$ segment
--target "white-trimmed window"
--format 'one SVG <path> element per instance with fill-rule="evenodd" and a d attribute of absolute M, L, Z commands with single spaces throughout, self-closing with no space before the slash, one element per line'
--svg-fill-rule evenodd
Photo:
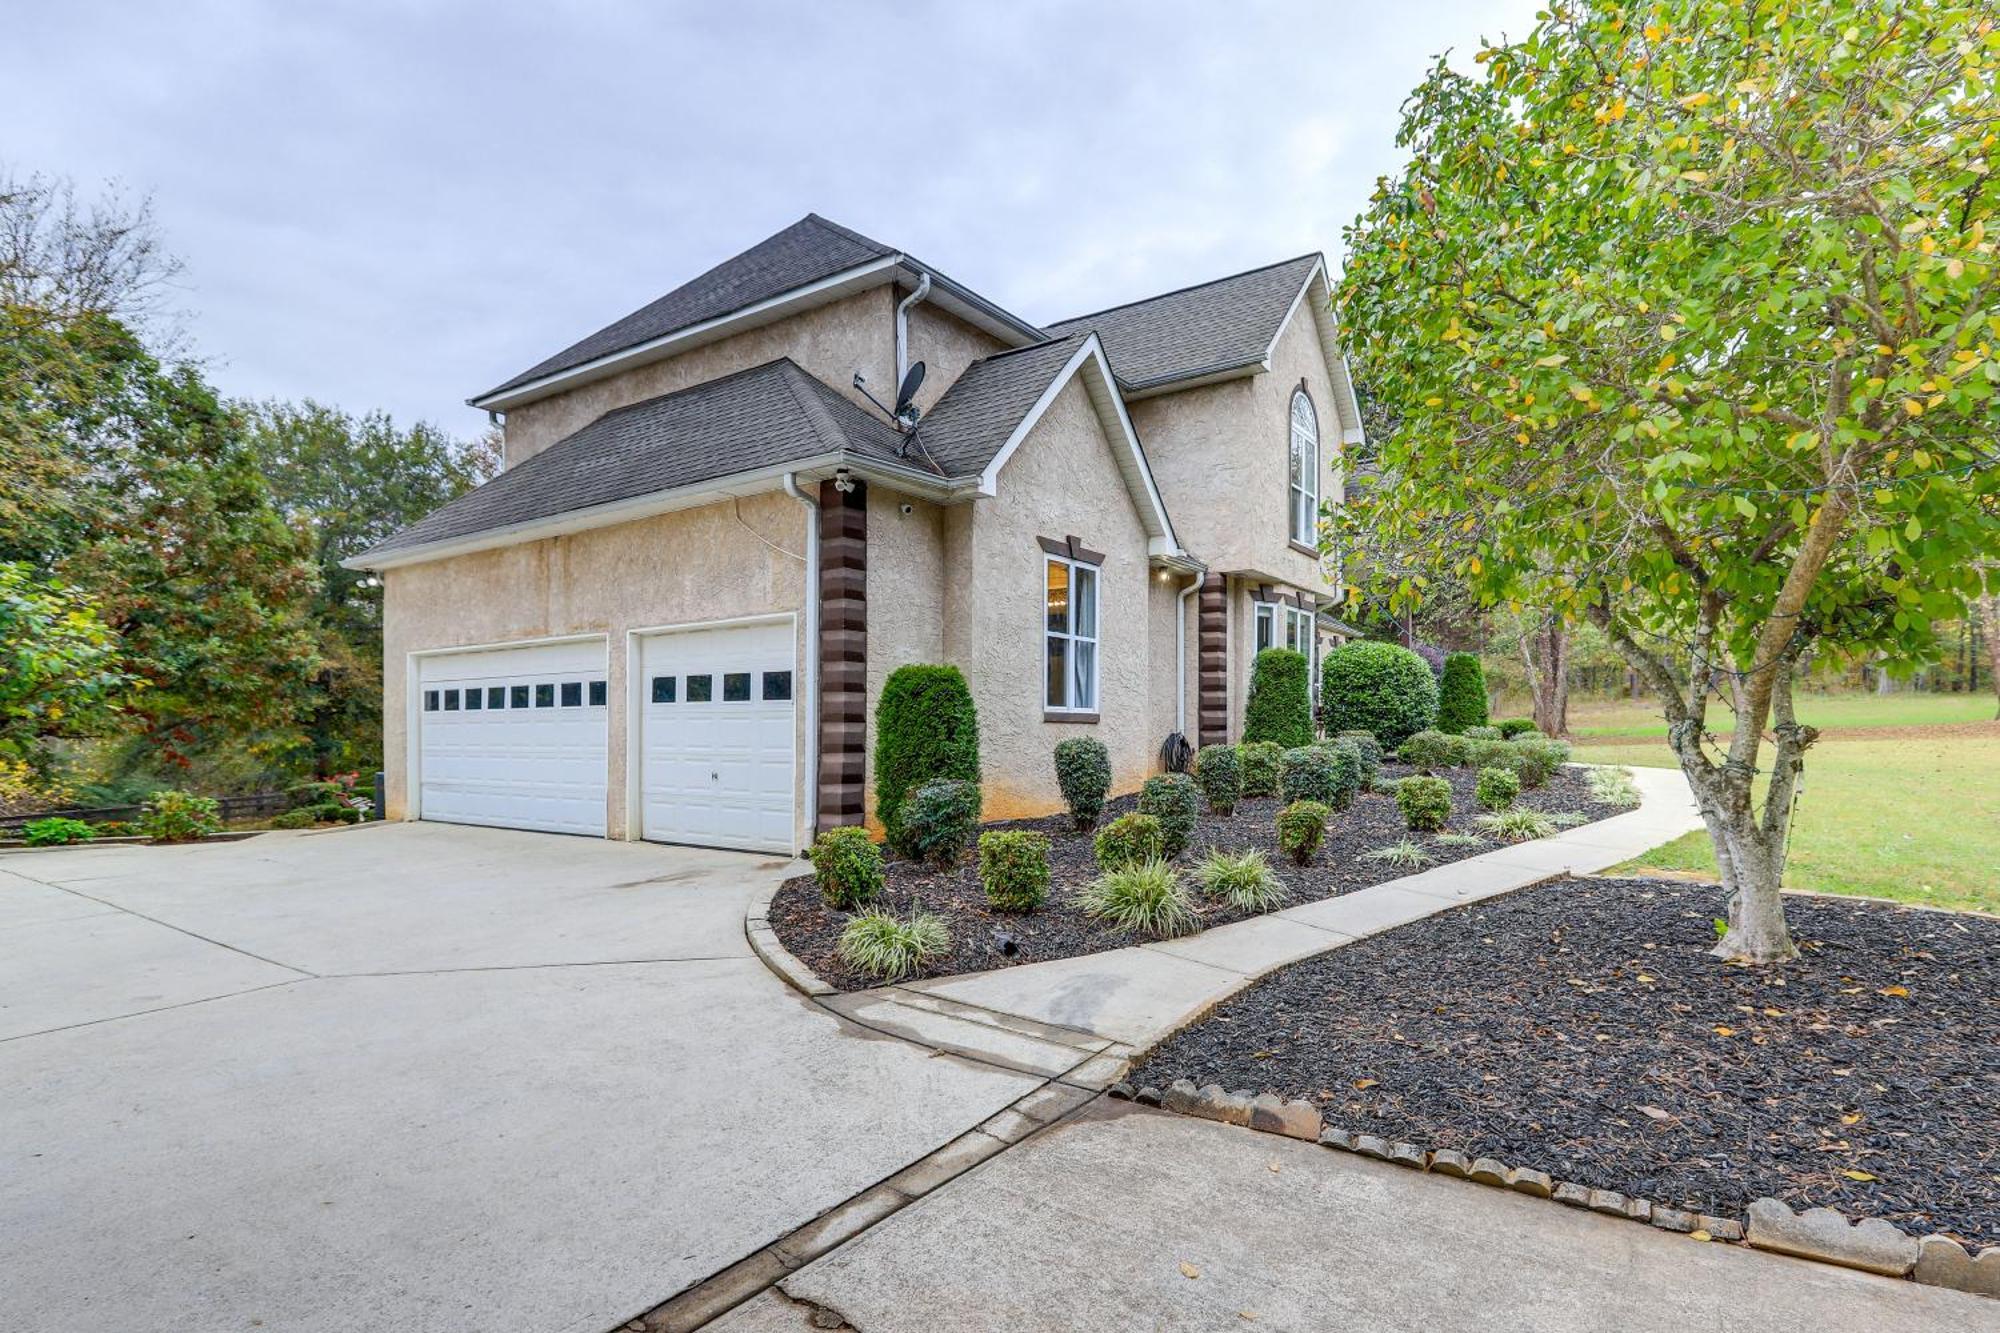
<path fill-rule="evenodd" d="M 1315 411 L 1305 392 L 1300 388 L 1292 397 L 1290 417 L 1290 473 L 1289 478 L 1290 540 L 1309 546 L 1317 546 L 1318 475 L 1320 466 L 1318 425 Z"/>
<path fill-rule="evenodd" d="M 1098 705 L 1099 663 L 1099 569 L 1093 565 L 1050 554 L 1045 563 L 1045 709 L 1060 712 L 1095 712 Z"/>
<path fill-rule="evenodd" d="M 1255 651 L 1259 652 L 1276 645 L 1276 604 L 1260 601 L 1254 605 L 1255 631 Z"/>
<path fill-rule="evenodd" d="M 1311 658 L 1313 645 L 1313 614 L 1292 606 L 1269 602 L 1259 602 L 1254 605 L 1254 628 L 1255 652 L 1276 646 L 1282 646 Z"/>

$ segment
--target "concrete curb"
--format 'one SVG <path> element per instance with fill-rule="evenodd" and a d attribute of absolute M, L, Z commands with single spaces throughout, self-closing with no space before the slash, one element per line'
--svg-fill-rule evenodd
<path fill-rule="evenodd" d="M 755 955 L 786 984 L 810 999 L 837 994 L 837 990 L 817 976 L 810 968 L 784 948 L 767 920 L 770 905 L 783 881 L 778 881 L 759 891 L 747 904 L 744 924 L 746 937 Z"/>

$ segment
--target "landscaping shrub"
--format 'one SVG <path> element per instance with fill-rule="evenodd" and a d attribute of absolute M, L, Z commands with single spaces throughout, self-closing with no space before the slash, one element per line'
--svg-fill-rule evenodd
<path fill-rule="evenodd" d="M 943 869 L 960 862 L 977 833 L 981 807 L 981 789 L 975 781 L 940 780 L 925 783 L 910 793 L 898 814 L 902 847 L 906 853 Z"/>
<path fill-rule="evenodd" d="M 1315 739 L 1309 693 L 1309 664 L 1302 654 L 1285 648 L 1268 648 L 1258 653 L 1253 663 L 1248 699 L 1246 705 L 1243 738 L 1246 743 L 1269 742 L 1288 748 L 1308 745 Z"/>
<path fill-rule="evenodd" d="M 1527 808 L 1515 808 L 1504 811 L 1479 816 L 1476 822 L 1479 827 L 1509 842 L 1518 842 L 1550 836 L 1558 829 L 1555 820 L 1545 813 Z"/>
<path fill-rule="evenodd" d="M 1538 729 L 1532 719 L 1514 718 L 1499 720 L 1496 725 L 1503 739 L 1510 739 L 1523 734 L 1536 733 Z"/>
<path fill-rule="evenodd" d="M 897 668 L 884 684 L 876 708 L 875 768 L 876 816 L 886 829 L 892 846 L 909 854 L 898 823 L 901 807 L 915 788 L 937 780 L 978 782 L 981 777 L 976 710 L 965 678 L 956 666 L 913 664 Z"/>
<path fill-rule="evenodd" d="M 1524 788 L 1538 788 L 1568 759 L 1569 749 L 1566 743 L 1535 734 L 1519 737 L 1508 743 L 1516 758 L 1516 768 Z"/>
<path fill-rule="evenodd" d="M 1373 790 L 1378 776 L 1384 753 L 1381 743 L 1372 732 L 1361 730 L 1349 730 L 1338 733 L 1335 740 L 1352 742 L 1361 760 L 1362 766 L 1360 790 Z"/>
<path fill-rule="evenodd" d="M 1244 797 L 1274 796 L 1278 794 L 1282 759 L 1284 747 L 1271 742 L 1250 742 L 1239 746 L 1242 763 L 1242 793 Z"/>
<path fill-rule="evenodd" d="M 1285 751 L 1282 762 L 1281 798 L 1289 804 L 1301 801 L 1314 801 L 1332 808 L 1335 804 L 1338 792 L 1333 760 L 1325 749 L 1317 746 L 1303 746 Z"/>
<path fill-rule="evenodd" d="M 1356 794 L 1364 788 L 1364 774 L 1366 767 L 1361 750 L 1353 740 L 1337 738 L 1316 746 L 1327 755 L 1332 767 L 1334 782 L 1334 799 L 1329 803 L 1337 812 L 1350 808 Z"/>
<path fill-rule="evenodd" d="M 22 837 L 28 847 L 60 846 L 90 841 L 96 836 L 96 831 L 86 822 L 68 817 L 49 817 L 28 821 L 22 828 Z"/>
<path fill-rule="evenodd" d="M 1138 804 L 1139 813 L 1152 816 L 1159 822 L 1162 838 L 1162 856 L 1169 860 L 1176 858 L 1186 847 L 1200 814 L 1200 801 L 1194 778 L 1184 773 L 1167 773 L 1148 778 L 1142 786 Z"/>
<path fill-rule="evenodd" d="M 1586 778 L 1594 802 L 1616 806 L 1634 806 L 1640 803 L 1640 794 L 1630 770 L 1622 767 L 1597 767 L 1587 771 Z"/>
<path fill-rule="evenodd" d="M 1500 730 L 1497 726 L 1487 725 L 1477 725 L 1465 728 L 1460 734 L 1468 740 L 1474 741 L 1497 740 L 1504 739 Z"/>
<path fill-rule="evenodd" d="M 310 814 L 316 822 L 331 823 L 356 824 L 362 821 L 363 812 L 357 808 L 334 801 L 330 801 L 304 808 L 303 813 Z"/>
<path fill-rule="evenodd" d="M 1231 853 L 1212 848 L 1192 872 L 1197 885 L 1207 897 L 1222 900 L 1239 909 L 1259 912 L 1270 911 L 1290 897 L 1289 892 L 1259 850 L 1250 849 Z"/>
<path fill-rule="evenodd" d="M 223 826 L 216 799 L 180 790 L 168 790 L 156 793 L 145 803 L 140 825 L 144 835 L 158 842 L 180 842 L 196 840 L 222 830 Z"/>
<path fill-rule="evenodd" d="M 1385 750 L 1393 750 L 1411 735 L 1434 725 L 1438 703 L 1437 679 L 1424 659 L 1407 649 L 1388 643 L 1368 641 L 1349 644 L 1327 655 L 1322 662 L 1321 722 L 1329 735 L 1349 730 L 1366 730 L 1376 737 Z"/>
<path fill-rule="evenodd" d="M 1512 767 L 1518 753 L 1511 744 L 1501 739 L 1463 737 L 1466 748 L 1466 766 L 1478 769 L 1493 767 Z"/>
<path fill-rule="evenodd" d="M 313 780 L 285 788 L 289 809 L 299 809 L 338 801 L 345 792 L 340 783 L 327 780 Z"/>
<path fill-rule="evenodd" d="M 1407 838 L 1399 842 L 1385 845 L 1361 854 L 1361 859 L 1388 864 L 1400 869 L 1416 869 L 1431 863 L 1435 859 L 1418 843 Z"/>
<path fill-rule="evenodd" d="M 1461 734 L 1470 726 L 1484 726 L 1488 720 L 1487 692 L 1480 659 L 1473 653 L 1455 652 L 1446 656 L 1440 681 L 1436 728 L 1448 734 Z"/>
<path fill-rule="evenodd" d="M 1092 737 L 1074 737 L 1058 743 L 1054 750 L 1054 761 L 1059 786 L 1075 827 L 1080 830 L 1093 829 L 1102 813 L 1112 778 L 1108 751 L 1103 742 Z"/>
<path fill-rule="evenodd" d="M 1196 780 L 1212 812 L 1220 817 L 1229 817 L 1243 793 L 1243 767 L 1241 754 L 1237 746 L 1221 744 L 1203 747 L 1196 756 L 1195 767 Z"/>
<path fill-rule="evenodd" d="M 1199 926 L 1199 920 L 1188 894 L 1169 864 L 1160 858 L 1152 858 L 1106 871 L 1077 894 L 1077 904 L 1088 916 L 1127 929 L 1159 937 L 1181 934 Z"/>
<path fill-rule="evenodd" d="M 1410 766 L 1430 772 L 1455 766 L 1470 757 L 1471 742 L 1434 730 L 1416 732 L 1405 740 L 1397 751 L 1399 759 Z"/>
<path fill-rule="evenodd" d="M 1001 830 L 981 834 L 978 844 L 978 872 L 989 904 L 997 910 L 1012 912 L 1027 912 L 1042 905 L 1047 899 L 1050 882 L 1050 839 L 1046 834 L 1029 830 Z"/>
<path fill-rule="evenodd" d="M 881 852 L 863 827 L 850 826 L 826 830 L 817 837 L 809 853 L 818 889 L 826 905 L 837 910 L 851 911 L 874 899 L 883 887 L 884 873 Z"/>
<path fill-rule="evenodd" d="M 1280 849 L 1301 866 L 1311 863 L 1324 838 L 1327 822 L 1332 814 L 1331 808 L 1322 803 L 1305 800 L 1289 804 L 1279 812 L 1276 821 L 1276 830 Z"/>
<path fill-rule="evenodd" d="M 1093 849 L 1096 861 L 1101 870 L 1110 871 L 1148 860 L 1164 859 L 1164 839 L 1159 820 L 1152 815 L 1134 812 L 1119 816 L 1099 831 L 1094 840 Z"/>
<path fill-rule="evenodd" d="M 313 827 L 317 822 L 317 817 L 312 808 L 294 808 L 276 815 L 269 822 L 269 827 L 275 830 L 293 830 Z"/>
<path fill-rule="evenodd" d="M 852 967 L 883 982 L 893 982 L 917 973 L 925 964 L 950 952 L 951 938 L 945 922 L 937 915 L 915 911 L 907 921 L 883 911 L 875 910 L 857 915 L 841 933 L 837 946 L 838 956 Z"/>
<path fill-rule="evenodd" d="M 1475 796 L 1479 805 L 1486 810 L 1497 812 L 1507 809 L 1520 796 L 1521 784 L 1518 773 L 1508 768 L 1489 767 L 1478 770 L 1475 786 Z"/>
<path fill-rule="evenodd" d="M 1409 777 L 1398 784 L 1396 796 L 1398 806 L 1408 828 L 1414 831 L 1435 831 L 1444 828 L 1450 817 L 1452 805 L 1452 789 L 1445 779 L 1434 777 Z"/>

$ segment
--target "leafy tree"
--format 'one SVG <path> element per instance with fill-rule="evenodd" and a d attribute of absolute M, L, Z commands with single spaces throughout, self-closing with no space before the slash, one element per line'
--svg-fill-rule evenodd
<path fill-rule="evenodd" d="M 1466 581 L 1489 604 L 1537 606 L 1595 623 L 1662 698 L 1673 748 L 1693 787 L 1732 898 L 1719 956 L 1753 962 L 1793 956 L 1779 893 L 1793 801 L 1814 732 L 1793 713 L 1793 669 L 1814 645 L 1914 662 L 1937 655 L 1934 623 L 1960 615 L 1979 587 L 1973 560 L 2000 540 L 1991 402 L 1999 376 L 1992 173 L 2000 44 L 1990 0 L 1765 2 L 1686 0 L 1643 7 L 1573 2 L 1552 8 L 1526 40 L 1482 51 L 1484 81 L 1438 66 L 1407 102 L 1400 140 L 1412 157 L 1353 228 L 1338 307 L 1364 375 L 1400 427 L 1379 445 L 1384 478 L 1356 504 L 1355 533 Z M 1711 751 L 1709 681 L 1720 681 L 1736 715 L 1727 752 Z M 1420 600 L 1424 575 L 1411 573 L 1390 594 Z"/>
<path fill-rule="evenodd" d="M 91 604 L 73 588 L 39 577 L 23 562 L 0 562 L 0 763 L 41 767 L 46 757 L 40 743 L 51 735 L 82 735 L 108 724 L 111 702 L 122 694 L 130 679 L 118 668 L 118 642 Z"/>

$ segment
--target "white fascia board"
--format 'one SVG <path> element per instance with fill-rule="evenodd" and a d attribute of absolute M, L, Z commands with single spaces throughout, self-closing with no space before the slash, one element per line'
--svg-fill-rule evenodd
<path fill-rule="evenodd" d="M 1264 365 L 1267 370 L 1274 356 L 1278 342 L 1308 295 L 1313 296 L 1312 309 L 1316 333 L 1334 392 L 1334 405 L 1343 443 L 1357 445 L 1365 442 L 1358 401 L 1355 395 L 1347 362 L 1330 309 L 1330 283 L 1323 254 L 1317 258 L 1267 350 Z"/>
<path fill-rule="evenodd" d="M 891 281 L 904 262 L 901 255 L 892 255 L 863 264 L 730 313 L 707 320 L 509 389 L 468 401 L 470 406 L 491 411 L 500 411 L 690 349 Z"/>
<path fill-rule="evenodd" d="M 1272 363 L 1267 359 L 1254 361 L 1190 378 L 1171 380 L 1123 392 L 1124 400 L 1131 402 L 1269 372 Z"/>

